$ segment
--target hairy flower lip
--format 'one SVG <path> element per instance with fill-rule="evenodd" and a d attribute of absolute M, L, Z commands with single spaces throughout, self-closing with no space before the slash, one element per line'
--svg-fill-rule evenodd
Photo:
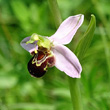
<path fill-rule="evenodd" d="M 55 59 L 54 55 L 52 55 L 49 53 L 50 54 L 46 53 L 41 52 L 43 51 L 38 51 L 38 53 L 34 55 L 30 61 L 28 63 L 28 69 L 31 75 L 35 77 L 42 77 L 45 73 L 46 72 L 48 67 L 53 67 L 55 64 Z"/>
<path fill-rule="evenodd" d="M 43 63 L 42 66 L 38 67 L 37 68 L 36 63 L 32 64 L 32 59 L 33 61 L 34 55 L 28 63 L 28 70 L 31 75 L 32 76 L 38 78 L 43 76 L 46 72 L 47 71 L 42 69 L 46 67 L 45 63 L 44 65 Z"/>
<path fill-rule="evenodd" d="M 73 78 L 80 78 L 81 73 L 82 69 L 81 65 L 78 59 L 74 53 L 66 47 L 63 45 L 70 43 L 73 37 L 77 31 L 78 29 L 82 24 L 84 19 L 84 15 L 80 14 L 79 15 L 71 16 L 67 18 L 67 19 L 63 21 L 55 33 L 50 37 L 46 37 L 48 36 L 44 37 L 50 40 L 46 40 L 52 42 L 47 46 L 46 47 L 47 43 L 45 41 L 45 44 L 41 44 L 43 43 L 41 42 L 40 46 L 44 46 L 43 48 L 45 47 L 49 49 L 48 50 L 52 51 L 54 56 L 55 56 L 55 66 L 60 70 L 64 72 L 69 76 Z M 29 41 L 30 37 L 26 37 L 28 38 L 24 38 L 21 42 L 21 46 L 33 55 L 34 55 L 37 53 L 32 51 L 39 50 L 39 45 L 35 45 L 35 43 L 31 44 L 27 44 L 26 46 L 26 42 Z M 45 52 L 47 51 L 46 49 Z M 41 50 L 43 51 L 45 50 Z"/>

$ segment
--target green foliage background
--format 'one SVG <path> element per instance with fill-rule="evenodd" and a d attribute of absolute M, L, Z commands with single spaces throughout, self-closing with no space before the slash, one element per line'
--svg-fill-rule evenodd
<path fill-rule="evenodd" d="M 36 33 L 47 36 L 51 36 L 56 30 L 54 22 L 51 13 L 49 9 L 48 2 L 47 0 L 0 0 L 0 110 L 72 110 L 72 106 L 71 101 L 69 89 L 68 79 L 66 75 L 58 70 L 54 67 L 49 69 L 45 76 L 43 78 L 37 79 L 30 76 L 27 69 L 27 64 L 31 57 L 29 53 L 24 50 L 20 45 L 20 41 L 24 38 L 31 35 L 31 34 Z M 92 13 L 96 16 L 97 25 L 93 39 L 90 47 L 87 52 L 83 61 L 81 61 L 83 69 L 80 85 L 82 98 L 82 103 L 85 110 L 110 110 L 110 10 L 110 0 L 58 0 L 58 3 L 63 20 L 70 16 L 81 13 L 85 15 L 85 19 L 83 24 L 75 36 L 71 43 L 67 46 L 73 51 L 87 28 Z"/>

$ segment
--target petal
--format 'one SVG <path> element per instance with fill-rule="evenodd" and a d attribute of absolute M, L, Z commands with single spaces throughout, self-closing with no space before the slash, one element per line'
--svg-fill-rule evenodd
<path fill-rule="evenodd" d="M 84 15 L 80 14 L 79 15 L 73 16 L 68 17 L 67 19 L 62 22 L 55 34 L 50 37 L 49 39 L 52 41 L 56 42 L 60 44 L 66 44 L 70 43 L 73 37 L 78 29 L 82 24 L 84 19 Z"/>
<path fill-rule="evenodd" d="M 24 49 L 31 53 L 35 50 L 35 47 L 37 51 L 38 47 L 36 43 L 38 42 L 36 41 L 33 43 L 26 44 L 26 42 L 30 40 L 30 37 L 27 37 L 23 39 L 20 44 Z"/>
<path fill-rule="evenodd" d="M 56 64 L 55 65 L 59 70 L 63 71 L 69 76 L 73 78 L 80 78 L 80 76 L 82 69 L 81 65 L 78 59 L 74 53 L 65 46 L 61 45 L 56 45 L 52 50 L 55 55 L 56 59 Z"/>

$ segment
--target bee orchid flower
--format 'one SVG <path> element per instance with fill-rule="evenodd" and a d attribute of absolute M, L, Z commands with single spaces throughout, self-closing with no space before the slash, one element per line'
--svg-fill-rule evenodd
<path fill-rule="evenodd" d="M 36 34 L 32 34 L 32 36 L 24 38 L 20 43 L 22 47 L 26 50 L 33 56 L 29 62 L 28 63 L 28 70 L 32 76 L 37 77 L 42 77 L 46 72 L 49 67 L 51 67 L 55 66 L 60 70 L 64 72 L 69 76 L 73 78 L 80 78 L 82 69 L 81 65 L 78 59 L 74 53 L 68 48 L 65 46 L 63 45 L 68 44 L 69 44 L 80 26 L 82 25 L 84 19 L 84 15 L 80 14 L 79 15 L 71 16 L 67 18 L 67 19 L 63 21 L 55 33 L 51 37 L 43 36 Z"/>

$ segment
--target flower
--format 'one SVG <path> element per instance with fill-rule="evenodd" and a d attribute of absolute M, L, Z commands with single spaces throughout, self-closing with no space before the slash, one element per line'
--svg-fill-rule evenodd
<path fill-rule="evenodd" d="M 82 69 L 81 65 L 78 59 L 74 53 L 68 48 L 65 46 L 63 45 L 70 43 L 73 37 L 77 31 L 78 29 L 82 24 L 84 19 L 84 15 L 80 14 L 79 15 L 71 16 L 67 18 L 67 19 L 63 21 L 55 33 L 51 37 L 47 37 L 35 34 L 34 34 L 30 37 L 28 37 L 24 38 L 21 42 L 21 46 L 26 50 L 32 54 L 30 55 L 34 55 L 33 56 L 29 62 L 28 65 L 28 69 L 31 75 L 35 77 L 39 77 L 43 76 L 46 72 L 48 68 L 48 67 L 52 67 L 55 66 L 60 70 L 64 72 L 69 76 L 73 78 L 80 78 Z"/>

